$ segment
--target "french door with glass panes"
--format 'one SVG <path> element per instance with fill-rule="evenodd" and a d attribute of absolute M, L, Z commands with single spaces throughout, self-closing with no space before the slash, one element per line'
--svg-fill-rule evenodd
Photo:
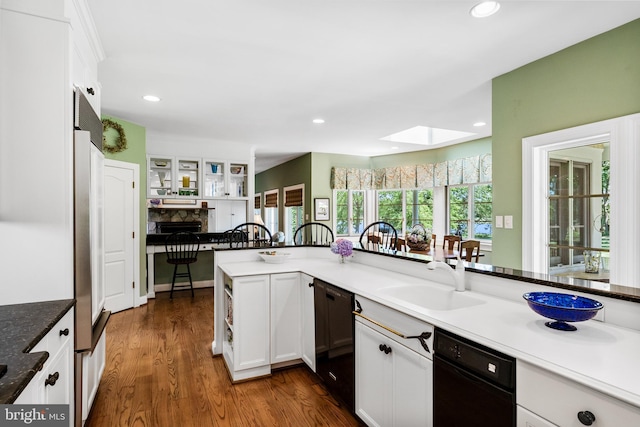
<path fill-rule="evenodd" d="M 568 267 L 584 263 L 583 250 L 590 246 L 590 229 L 589 225 L 591 216 L 590 164 L 571 160 L 550 159 L 549 166 L 549 264 L 550 268 Z"/>

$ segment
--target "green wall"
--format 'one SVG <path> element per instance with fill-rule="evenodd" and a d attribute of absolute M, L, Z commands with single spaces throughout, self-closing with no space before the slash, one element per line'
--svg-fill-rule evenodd
<path fill-rule="evenodd" d="M 105 152 L 105 158 L 136 164 L 140 166 L 139 188 L 140 196 L 140 230 L 138 231 L 140 238 L 140 276 L 139 280 L 140 286 L 140 293 L 143 297 L 147 294 L 146 273 L 146 235 L 147 221 L 146 198 L 146 180 L 147 176 L 146 169 L 146 129 L 142 126 L 113 117 L 104 115 L 102 118 L 107 118 L 112 120 L 121 125 L 124 131 L 127 142 L 127 148 L 121 152 L 113 153 Z M 107 145 L 117 137 L 117 132 L 113 129 L 109 129 L 105 136 Z"/>
<path fill-rule="evenodd" d="M 305 184 L 304 213 L 310 220 L 305 222 L 313 221 L 313 198 L 332 198 L 332 191 L 330 187 L 330 174 L 332 166 L 357 167 L 370 168 L 370 157 L 320 153 L 307 153 L 297 158 L 257 174 L 255 178 L 255 194 L 274 189 L 279 189 L 279 201 L 283 198 L 282 188 L 294 185 Z M 284 209 L 279 209 L 279 223 L 282 224 L 284 220 Z M 319 221 L 331 227 L 331 220 L 329 221 Z"/>
<path fill-rule="evenodd" d="M 493 264 L 515 268 L 521 268 L 522 204 L 522 138 L 530 136 L 629 114 L 640 112 L 640 19 L 585 41 L 498 77 L 493 80 L 493 148 L 493 215 L 514 215 L 514 229 L 495 229 L 493 243 Z"/>
<path fill-rule="evenodd" d="M 279 189 L 278 200 L 279 207 L 283 206 L 284 201 L 284 197 L 282 189 L 289 186 L 304 184 L 304 210 L 305 216 L 310 214 L 312 187 L 311 172 L 312 168 L 311 163 L 311 152 L 301 156 L 256 175 L 255 180 L 255 192 L 256 194 L 275 189 Z M 279 215 L 278 224 L 284 224 L 284 209 L 279 209 Z M 265 203 L 263 198 L 262 203 Z"/>

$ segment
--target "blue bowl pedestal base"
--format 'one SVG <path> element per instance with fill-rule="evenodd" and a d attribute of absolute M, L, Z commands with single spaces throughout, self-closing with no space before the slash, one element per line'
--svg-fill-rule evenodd
<path fill-rule="evenodd" d="M 577 329 L 576 327 L 563 321 L 546 321 L 545 325 L 550 328 L 563 331 L 576 331 Z"/>

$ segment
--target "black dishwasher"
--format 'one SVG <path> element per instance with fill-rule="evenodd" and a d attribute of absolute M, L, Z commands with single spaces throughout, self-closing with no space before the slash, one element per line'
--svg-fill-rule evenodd
<path fill-rule="evenodd" d="M 434 427 L 511 427 L 516 425 L 515 374 L 515 359 L 499 352 L 441 329 L 436 329 L 434 347 Z"/>
<path fill-rule="evenodd" d="M 316 342 L 316 372 L 322 379 L 331 393 L 341 398 L 348 408 L 352 411 L 354 410 L 354 385 L 355 381 L 354 372 L 354 317 L 352 313 L 354 306 L 354 294 L 317 279 L 314 279 L 315 332 Z"/>

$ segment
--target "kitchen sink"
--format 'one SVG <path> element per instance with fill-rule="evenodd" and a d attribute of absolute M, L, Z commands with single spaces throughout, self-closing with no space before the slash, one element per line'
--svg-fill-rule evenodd
<path fill-rule="evenodd" d="M 474 306 L 484 304 L 484 301 L 469 295 L 463 292 L 458 292 L 450 288 L 443 288 L 427 285 L 409 285 L 405 286 L 396 286 L 380 289 L 380 295 L 390 300 L 394 300 L 403 304 L 416 306 L 423 309 L 443 311 L 455 310 Z"/>

